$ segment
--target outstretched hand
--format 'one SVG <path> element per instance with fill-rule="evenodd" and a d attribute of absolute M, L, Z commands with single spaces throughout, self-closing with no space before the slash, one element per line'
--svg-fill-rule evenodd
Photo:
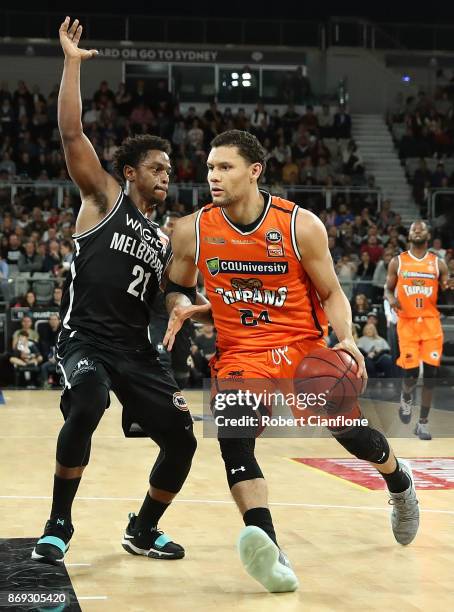
<path fill-rule="evenodd" d="M 85 60 L 89 59 L 98 55 L 98 51 L 94 49 L 89 50 L 81 49 L 78 46 L 83 29 L 76 18 L 70 26 L 70 17 L 66 17 L 64 21 L 61 25 L 59 31 L 60 42 L 66 58 Z"/>
<path fill-rule="evenodd" d="M 195 314 L 208 313 L 211 309 L 211 304 L 208 303 L 203 305 L 193 305 L 185 307 L 181 306 L 175 306 L 170 315 L 167 330 L 163 340 L 163 346 L 167 348 L 167 351 L 171 351 L 175 340 L 176 335 L 183 325 L 186 320 L 190 318 Z"/>

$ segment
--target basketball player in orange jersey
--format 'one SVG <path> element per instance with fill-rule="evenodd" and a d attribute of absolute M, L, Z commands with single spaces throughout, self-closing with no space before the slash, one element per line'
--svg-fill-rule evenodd
<path fill-rule="evenodd" d="M 177 222 L 172 239 L 174 258 L 169 274 L 166 300 L 171 315 L 164 343 L 169 347 L 185 316 L 209 310 L 209 306 L 193 306 L 198 268 L 202 273 L 217 332 L 217 353 L 211 362 L 213 378 L 222 382 L 236 374 L 245 380 L 261 379 L 269 382 L 292 378 L 300 361 L 314 349 L 324 346 L 323 327 L 325 312 L 340 342 L 337 346 L 350 352 L 359 364 L 359 376 L 365 377 L 364 361 L 351 335 L 352 321 L 349 303 L 338 282 L 329 251 L 326 229 L 316 216 L 292 203 L 258 189 L 258 181 L 265 167 L 264 149 L 252 134 L 232 129 L 219 135 L 211 142 L 212 148 L 207 161 L 212 203 Z M 229 487 L 246 526 L 241 532 L 238 545 L 241 559 L 247 572 L 271 592 L 293 591 L 298 587 L 298 581 L 286 557 L 279 548 L 267 500 L 267 485 L 254 454 L 255 438 L 236 439 L 219 436 L 220 449 L 225 465 Z M 419 522 L 419 511 L 410 467 L 402 461 L 397 461 L 385 437 L 373 428 L 363 426 L 332 432 L 340 444 L 356 457 L 369 461 L 381 472 L 388 486 L 393 504 L 392 527 L 396 540 L 402 544 L 409 544 L 416 535 Z M 358 408 L 353 416 L 360 415 Z"/>
<path fill-rule="evenodd" d="M 386 285 L 386 297 L 398 315 L 397 329 L 400 354 L 397 363 L 404 371 L 399 415 L 402 422 L 407 424 L 411 421 L 414 390 L 418 379 L 420 362 L 423 362 L 424 371 L 420 413 L 420 417 L 414 432 L 422 440 L 431 440 L 431 435 L 428 428 L 428 418 L 431 406 L 433 388 L 442 356 L 443 335 L 437 303 L 439 285 L 443 290 L 454 288 L 454 279 L 449 279 L 447 263 L 428 251 L 429 232 L 426 223 L 417 220 L 411 226 L 409 232 L 410 249 L 390 261 Z"/>

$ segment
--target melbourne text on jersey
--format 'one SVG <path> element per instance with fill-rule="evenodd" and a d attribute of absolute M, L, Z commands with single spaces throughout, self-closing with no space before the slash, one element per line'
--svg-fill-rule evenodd
<path fill-rule="evenodd" d="M 132 236 L 117 232 L 114 232 L 110 245 L 110 248 L 130 255 L 148 264 L 155 270 L 158 277 L 160 280 L 163 270 L 163 264 L 159 257 L 159 252 L 165 253 L 166 246 L 152 230 L 142 226 L 139 221 L 132 219 L 127 215 L 127 225 L 132 226 L 135 231 L 138 231 L 141 237 L 137 236 L 137 239 Z"/>

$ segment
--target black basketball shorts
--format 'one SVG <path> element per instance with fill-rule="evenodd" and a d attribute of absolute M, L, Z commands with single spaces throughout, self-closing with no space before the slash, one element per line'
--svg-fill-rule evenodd
<path fill-rule="evenodd" d="M 67 336 L 59 341 L 57 355 L 65 384 L 62 394 L 60 407 L 65 418 L 70 410 L 70 395 L 67 391 L 83 383 L 105 385 L 109 391 L 113 391 L 122 405 L 122 426 L 126 437 L 136 437 L 141 435 L 153 438 L 174 428 L 187 427 L 193 422 L 185 399 L 168 370 L 163 367 L 154 348 L 132 351 L 122 350 L 99 344 L 93 339 L 82 335 L 78 330 L 72 337 Z"/>

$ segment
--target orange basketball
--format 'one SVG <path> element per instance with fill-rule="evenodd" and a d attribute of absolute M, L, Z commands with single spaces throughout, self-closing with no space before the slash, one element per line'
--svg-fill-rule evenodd
<path fill-rule="evenodd" d="M 357 378 L 358 365 L 354 358 L 347 352 L 343 350 L 336 350 L 325 348 L 319 348 L 306 356 L 296 368 L 294 380 L 295 394 L 314 394 L 318 399 L 316 405 L 311 408 L 311 412 L 330 416 L 345 415 L 350 413 L 356 405 L 362 389 L 363 382 L 362 378 Z"/>

